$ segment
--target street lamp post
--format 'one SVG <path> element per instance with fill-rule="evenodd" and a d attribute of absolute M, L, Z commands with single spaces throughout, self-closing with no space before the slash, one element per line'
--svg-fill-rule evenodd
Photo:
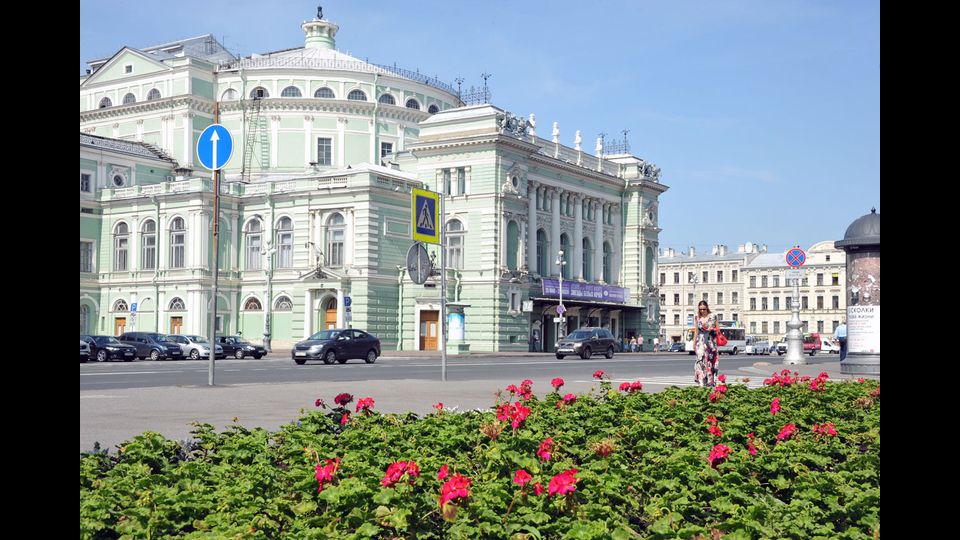
<path fill-rule="evenodd" d="M 272 332 L 271 328 L 272 302 L 272 285 L 273 263 L 273 254 L 277 252 L 277 248 L 273 244 L 272 240 L 267 240 L 265 249 L 261 251 L 261 255 L 265 256 L 267 260 L 266 279 L 267 290 L 265 299 L 264 312 L 263 346 L 267 353 L 272 352 L 271 345 L 271 338 Z"/>
<path fill-rule="evenodd" d="M 565 331 L 565 318 L 564 314 L 566 310 L 563 306 L 562 292 L 563 268 L 567 263 L 563 258 L 564 252 L 563 250 L 559 250 L 557 258 L 555 262 L 559 269 L 558 282 L 559 299 L 558 316 L 560 320 L 557 323 L 557 341 L 558 343 L 561 337 L 561 332 Z"/>
<path fill-rule="evenodd" d="M 693 304 L 694 312 L 694 317 L 696 317 L 698 313 L 696 307 L 699 302 L 697 299 L 696 292 L 697 286 L 700 282 L 700 278 L 695 274 L 689 278 L 689 283 L 693 285 L 694 291 L 694 300 Z"/>

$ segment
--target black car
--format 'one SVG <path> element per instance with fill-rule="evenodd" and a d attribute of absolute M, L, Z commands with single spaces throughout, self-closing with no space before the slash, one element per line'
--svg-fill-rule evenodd
<path fill-rule="evenodd" d="M 167 342 L 164 334 L 148 332 L 127 332 L 116 338 L 122 343 L 136 347 L 136 355 L 139 359 L 143 359 L 147 357 L 154 361 L 164 359 L 182 359 L 183 357 L 179 344 Z"/>
<path fill-rule="evenodd" d="M 613 358 L 615 350 L 615 339 L 611 332 L 605 328 L 591 327 L 583 327 L 571 333 L 557 342 L 556 347 L 556 358 L 561 359 L 568 355 L 576 354 L 585 360 L 596 354 L 603 354 L 608 358 Z"/>
<path fill-rule="evenodd" d="M 242 359 L 246 356 L 252 356 L 256 359 L 260 359 L 268 353 L 263 346 L 255 345 L 243 340 L 241 336 L 216 336 L 217 343 L 221 345 L 225 355 L 229 356 L 233 356 L 238 359 Z"/>
<path fill-rule="evenodd" d="M 369 364 L 374 363 L 381 352 L 381 344 L 378 338 L 361 330 L 351 329 L 332 329 L 317 332 L 304 341 L 296 343 L 291 352 L 291 356 L 298 365 L 302 365 L 309 359 L 322 359 L 326 365 L 336 362 L 344 363 L 351 358 L 363 359 Z"/>
<path fill-rule="evenodd" d="M 684 343 L 680 342 L 676 343 L 672 343 L 674 344 L 670 345 L 669 352 L 681 352 L 679 353 L 685 352 L 685 348 Z"/>
<path fill-rule="evenodd" d="M 137 355 L 137 351 L 136 347 L 122 343 L 113 336 L 99 335 L 81 335 L 80 339 L 88 343 L 90 347 L 90 358 L 102 362 L 114 359 L 119 359 L 128 362 L 133 360 Z"/>

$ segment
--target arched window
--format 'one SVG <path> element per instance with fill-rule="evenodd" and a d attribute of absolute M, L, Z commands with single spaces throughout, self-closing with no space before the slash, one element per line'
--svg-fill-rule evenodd
<path fill-rule="evenodd" d="M 289 297 L 284 295 L 277 298 L 274 305 L 274 311 L 283 312 L 287 312 L 292 311 L 293 307 L 292 301 Z"/>
<path fill-rule="evenodd" d="M 352 90 L 348 95 L 348 100 L 363 101 L 367 101 L 367 96 L 363 91 L 359 90 Z"/>
<path fill-rule="evenodd" d="M 464 257 L 463 258 L 464 238 L 465 231 L 461 220 L 453 219 L 447 223 L 446 227 L 447 245 L 447 259 L 446 263 L 448 268 L 463 269 Z"/>
<path fill-rule="evenodd" d="M 406 107 L 411 109 L 420 110 L 420 105 L 418 101 L 412 98 L 407 100 L 405 105 Z"/>
<path fill-rule="evenodd" d="M 612 252 L 610 244 L 607 242 L 603 242 L 603 278 L 604 282 L 609 284 L 612 283 Z"/>
<path fill-rule="evenodd" d="M 149 101 L 157 100 L 161 99 L 161 95 L 158 89 L 152 89 L 148 92 L 147 99 Z"/>
<path fill-rule="evenodd" d="M 125 105 L 132 104 L 136 102 L 136 98 L 133 93 L 129 93 L 124 96 L 122 103 Z"/>
<path fill-rule="evenodd" d="M 246 245 L 245 270 L 260 270 L 261 266 L 261 242 L 262 238 L 261 231 L 261 222 L 256 219 L 249 221 L 245 232 L 246 240 Z"/>
<path fill-rule="evenodd" d="M 281 97 L 288 98 L 298 98 L 302 97 L 301 91 L 295 86 L 289 86 L 284 88 L 281 93 Z"/>
<path fill-rule="evenodd" d="M 314 94 L 314 98 L 329 99 L 335 99 L 335 94 L 329 87 L 323 87 L 316 90 Z"/>
<path fill-rule="evenodd" d="M 344 264 L 344 246 L 346 230 L 344 217 L 338 213 L 333 215 L 327 220 L 326 229 L 327 263 L 329 267 L 342 267 Z"/>
<path fill-rule="evenodd" d="M 129 310 L 127 303 L 124 300 L 120 299 L 115 301 L 112 311 L 117 312 L 128 312 Z"/>
<path fill-rule="evenodd" d="M 396 105 L 395 99 L 392 95 L 388 94 L 383 94 L 378 99 L 379 103 L 389 105 Z"/>
<path fill-rule="evenodd" d="M 543 229 L 538 229 L 537 234 L 536 246 L 537 252 L 537 273 L 542 276 L 548 275 L 549 264 L 547 259 L 548 255 L 548 248 L 547 235 Z"/>
<path fill-rule="evenodd" d="M 564 279 L 569 279 L 571 274 L 572 266 L 572 252 L 570 240 L 568 234 L 561 234 L 561 245 L 560 249 L 564 252 L 563 260 L 567 263 L 562 265 L 561 269 L 562 275 Z"/>
<path fill-rule="evenodd" d="M 582 271 L 584 280 L 588 281 L 592 281 L 593 277 L 592 273 L 593 269 L 593 250 L 589 238 L 583 238 L 582 243 L 582 254 L 583 252 Z"/>
<path fill-rule="evenodd" d="M 103 97 L 99 103 L 99 108 L 107 108 L 112 106 L 112 101 L 107 97 Z"/>
<path fill-rule="evenodd" d="M 178 217 L 171 222 L 170 231 L 170 268 L 185 268 L 185 239 L 186 231 L 183 219 Z"/>
<path fill-rule="evenodd" d="M 515 221 L 511 220 L 508 224 L 507 229 L 507 267 L 513 270 L 518 270 L 518 252 L 520 241 L 520 230 L 519 226 Z"/>
<path fill-rule="evenodd" d="M 254 297 L 250 297 L 244 304 L 243 311 L 262 311 L 262 305 L 260 301 Z"/>
<path fill-rule="evenodd" d="M 87 334 L 90 315 L 90 310 L 88 306 L 82 304 L 79 306 L 80 310 L 80 334 Z"/>
<path fill-rule="evenodd" d="M 116 225 L 114 232 L 114 271 L 126 271 L 128 267 L 129 230 L 126 223 L 122 222 Z"/>
<path fill-rule="evenodd" d="M 258 99 L 269 98 L 269 94 L 267 90 L 263 87 L 256 87 L 251 91 L 250 96 L 251 99 Z"/>
<path fill-rule="evenodd" d="M 438 111 L 439 113 L 439 108 L 435 105 L 430 105 L 428 109 L 428 112 L 431 114 L 436 114 Z"/>
<path fill-rule="evenodd" d="M 185 304 L 183 300 L 179 297 L 174 297 L 170 302 L 168 307 L 168 311 L 186 311 Z"/>
<path fill-rule="evenodd" d="M 293 228 L 292 219 L 285 217 L 278 222 L 277 229 L 277 268 L 291 268 L 293 265 Z"/>
<path fill-rule="evenodd" d="M 152 220 L 146 220 L 141 229 L 141 269 L 146 270 L 152 270 L 156 268 L 156 223 Z"/>
<path fill-rule="evenodd" d="M 230 88 L 223 93 L 221 97 L 221 101 L 235 101 L 239 99 L 239 93 L 236 89 Z"/>

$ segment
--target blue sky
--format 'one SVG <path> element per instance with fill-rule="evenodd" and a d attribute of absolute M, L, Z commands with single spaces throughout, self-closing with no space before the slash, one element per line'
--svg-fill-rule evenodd
<path fill-rule="evenodd" d="M 494 104 L 519 115 L 536 114 L 539 135 L 548 137 L 553 121 L 559 122 L 561 142 L 572 147 L 575 130 L 582 130 L 585 148 L 592 151 L 599 132 L 618 139 L 626 128 L 632 153 L 660 166 L 668 189 L 660 204 L 661 248 L 695 246 L 701 254 L 715 244 L 737 245 L 750 241 L 768 245 L 771 252 L 841 238 L 850 222 L 880 206 L 880 10 L 878 1 L 661 0 L 657 1 L 525 2 L 490 0 L 485 2 L 425 1 L 406 3 L 337 0 L 322 3 L 325 18 L 338 23 L 337 48 L 358 58 L 418 70 L 451 83 L 460 75 L 466 87 L 482 84 L 480 73 L 489 72 Z M 231 0 L 143 2 L 82 0 L 80 4 L 80 74 L 85 73 L 86 60 L 109 57 L 124 45 L 139 48 L 212 32 L 233 52 L 246 55 L 303 46 L 301 22 L 315 16 L 317 2 Z"/>

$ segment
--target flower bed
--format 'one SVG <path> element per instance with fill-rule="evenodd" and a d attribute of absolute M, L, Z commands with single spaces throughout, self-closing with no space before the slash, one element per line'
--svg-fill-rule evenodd
<path fill-rule="evenodd" d="M 220 433 L 207 424 L 195 425 L 194 441 L 177 442 L 147 431 L 124 444 L 120 454 L 82 453 L 80 465 L 80 531 L 83 538 L 187 536 L 253 538 L 687 538 L 829 537 L 872 538 L 880 532 L 880 399 L 877 381 L 833 383 L 820 378 L 813 385 L 784 373 L 755 391 L 734 383 L 719 391 L 702 388 L 672 388 L 653 394 L 627 388 L 618 393 L 604 377 L 598 390 L 572 399 L 560 393 L 561 383 L 539 398 L 526 383 L 500 394 L 490 412 L 451 412 L 438 403 L 437 412 L 421 418 L 413 414 L 379 414 L 372 399 L 355 409 L 341 394 L 331 410 L 319 398 L 314 409 L 276 432 L 234 426 Z"/>

